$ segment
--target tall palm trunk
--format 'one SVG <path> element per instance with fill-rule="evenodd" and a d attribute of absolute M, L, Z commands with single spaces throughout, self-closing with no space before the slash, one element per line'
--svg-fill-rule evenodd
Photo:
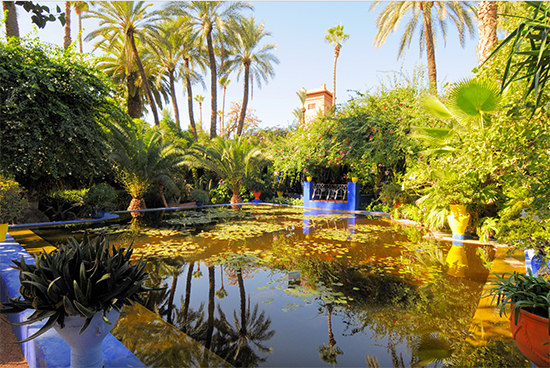
<path fill-rule="evenodd" d="M 209 64 L 211 73 L 211 116 L 210 137 L 211 139 L 217 136 L 217 78 L 216 61 L 213 47 L 212 34 L 211 36 L 212 29 L 212 25 L 210 25 L 207 34 L 207 43 L 209 58 Z"/>
<path fill-rule="evenodd" d="M 240 268 L 237 272 L 238 288 L 239 286 L 240 298 L 241 326 L 239 335 L 241 336 L 245 336 L 247 335 L 246 312 L 246 294 L 244 286 L 244 280 L 242 275 L 242 271 Z"/>
<path fill-rule="evenodd" d="M 15 2 L 11 1 L 3 1 L 3 10 L 5 14 L 7 11 L 6 21 L 5 19 L 6 25 L 6 35 L 8 39 L 11 37 L 20 38 L 17 16 L 16 8 L 15 6 Z"/>
<path fill-rule="evenodd" d="M 192 91 L 191 80 L 189 74 L 189 59 L 184 59 L 186 74 L 185 78 L 186 82 L 187 96 L 188 107 L 189 119 L 194 138 L 195 142 L 197 142 L 198 138 L 196 126 L 194 118 L 193 107 L 193 96 Z"/>
<path fill-rule="evenodd" d="M 185 334 L 187 331 L 187 318 L 189 309 L 191 292 L 191 288 L 192 276 L 194 268 L 194 262 L 191 262 L 189 265 L 186 281 L 185 296 L 183 306 L 182 314 L 182 318 L 180 322 L 182 327 L 182 330 Z"/>
<path fill-rule="evenodd" d="M 157 111 L 156 105 L 154 101 L 152 93 L 148 83 L 144 68 L 140 59 L 135 42 L 133 31 L 131 28 L 127 32 L 127 36 L 130 42 L 131 47 L 133 55 L 139 71 L 149 104 L 154 118 L 154 122 L 157 127 L 160 123 Z"/>
<path fill-rule="evenodd" d="M 436 73 L 435 52 L 431 19 L 431 9 L 433 5 L 433 2 L 422 2 L 420 6 L 423 13 L 424 28 L 424 32 L 426 43 L 426 50 L 428 62 L 428 72 L 430 83 L 430 89 L 433 94 L 437 94 L 437 77 Z"/>
<path fill-rule="evenodd" d="M 340 44 L 336 44 L 335 47 L 334 52 L 334 56 L 333 75 L 333 97 L 332 102 L 334 107 L 336 104 L 336 70 L 337 60 L 339 56 L 340 48 L 341 48 Z"/>
<path fill-rule="evenodd" d="M 71 40 L 71 2 L 69 1 L 65 1 L 65 15 L 64 36 L 64 49 L 67 50 L 70 46 L 72 41 Z"/>
<path fill-rule="evenodd" d="M 479 67 L 485 62 L 497 43 L 498 42 L 497 33 L 497 16 L 498 6 L 496 1 L 479 1 L 478 6 L 478 26 L 479 34 L 478 49 Z"/>
<path fill-rule="evenodd" d="M 223 91 L 222 107 L 221 126 L 221 136 L 223 137 L 225 133 L 225 125 L 224 121 L 225 107 L 225 99 L 227 86 L 225 85 L 224 84 Z"/>
<path fill-rule="evenodd" d="M 208 315 L 206 337 L 205 348 L 209 350 L 211 346 L 215 319 L 214 321 L 215 299 L 215 266 L 211 265 L 213 266 L 208 267 L 209 283 L 208 306 Z"/>
<path fill-rule="evenodd" d="M 139 89 L 135 88 L 135 84 L 136 76 L 135 72 L 131 72 L 127 79 L 127 89 L 128 93 L 127 102 L 127 108 L 129 116 L 133 119 L 137 119 L 141 117 L 142 112 L 141 99 Z M 132 90 L 136 90 L 134 94 L 131 93 Z"/>
<path fill-rule="evenodd" d="M 177 287 L 178 276 L 177 272 L 174 272 L 172 276 L 172 282 L 169 295 L 167 311 L 167 322 L 170 324 L 174 323 L 173 322 L 172 317 L 172 311 L 174 307 L 174 302 L 173 304 L 176 289 Z"/>
<path fill-rule="evenodd" d="M 79 49 L 80 53 L 83 53 L 83 49 L 82 30 L 82 14 L 81 12 L 77 12 L 78 23 L 78 27 L 79 33 L 78 32 L 79 44 Z"/>
<path fill-rule="evenodd" d="M 250 71 L 250 61 L 246 61 L 244 64 L 244 92 L 240 115 L 239 118 L 237 131 L 236 135 L 241 136 L 243 131 L 246 112 L 248 100 L 249 89 Z"/>
<path fill-rule="evenodd" d="M 179 112 L 176 95 L 175 87 L 175 83 L 174 70 L 170 70 L 169 72 L 170 88 L 171 98 L 174 112 L 175 120 L 177 126 L 179 131 L 181 131 L 181 126 L 180 121 Z"/>

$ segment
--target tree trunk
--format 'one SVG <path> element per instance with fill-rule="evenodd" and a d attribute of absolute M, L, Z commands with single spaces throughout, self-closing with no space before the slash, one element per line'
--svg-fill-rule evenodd
<path fill-rule="evenodd" d="M 184 58 L 186 73 L 185 79 L 186 81 L 187 97 L 188 107 L 189 119 L 194 138 L 195 142 L 198 142 L 198 137 L 194 118 L 193 107 L 193 98 L 191 82 L 189 74 L 189 60 Z"/>
<path fill-rule="evenodd" d="M 15 2 L 11 1 L 3 1 L 3 8 L 4 14 L 7 10 L 6 25 L 6 34 L 7 38 L 13 37 L 20 38 L 17 16 L 16 8 L 15 6 Z"/>
<path fill-rule="evenodd" d="M 82 30 L 82 18 L 81 13 L 77 13 L 78 21 L 78 26 L 79 32 L 78 36 L 79 40 L 79 49 L 80 53 L 83 53 L 83 49 Z"/>
<path fill-rule="evenodd" d="M 244 280 L 242 274 L 242 270 L 240 269 L 238 270 L 237 271 L 237 276 L 238 284 L 240 295 L 240 305 L 241 319 L 240 324 L 241 322 L 241 327 L 239 335 L 242 336 L 246 336 L 247 334 L 246 315 L 246 295 L 244 285 Z"/>
<path fill-rule="evenodd" d="M 211 139 L 217 137 L 217 75 L 215 53 L 214 55 L 212 36 L 211 34 L 212 30 L 212 24 L 207 33 L 207 43 L 209 58 L 209 63 L 211 75 L 211 116 L 210 137 Z"/>
<path fill-rule="evenodd" d="M 70 46 L 72 41 L 71 40 L 71 2 L 69 1 L 65 1 L 65 15 L 64 36 L 64 49 L 67 50 Z"/>
<path fill-rule="evenodd" d="M 194 266 L 194 262 L 191 262 L 189 265 L 186 282 L 185 295 L 184 301 L 182 309 L 182 318 L 180 322 L 182 327 L 181 329 L 185 334 L 187 331 L 187 319 L 189 308 L 190 303 L 191 287 L 192 277 Z"/>
<path fill-rule="evenodd" d="M 232 209 L 236 210 L 240 210 L 242 206 L 238 205 L 232 205 L 238 203 L 242 203 L 242 199 L 238 193 L 234 191 L 230 201 Z"/>
<path fill-rule="evenodd" d="M 148 208 L 146 207 L 145 200 L 140 198 L 132 198 L 132 199 L 128 208 L 126 209 L 129 211 L 140 210 Z M 131 212 L 131 214 L 133 218 L 137 218 L 143 216 L 143 212 Z"/>
<path fill-rule="evenodd" d="M 225 108 L 225 104 L 226 88 L 228 87 L 224 86 L 223 89 L 222 109 L 221 126 L 221 136 L 223 137 L 225 134 L 225 125 L 224 120 Z"/>
<path fill-rule="evenodd" d="M 246 112 L 248 100 L 249 87 L 250 73 L 250 62 L 244 62 L 244 87 L 243 100 L 240 114 L 239 118 L 237 131 L 236 135 L 241 136 L 243 131 L 244 125 L 244 121 L 246 116 Z"/>
<path fill-rule="evenodd" d="M 181 131 L 181 127 L 180 123 L 179 112 L 176 95 L 175 86 L 174 70 L 169 70 L 170 89 L 172 102 L 174 113 L 175 121 L 179 131 Z"/>
<path fill-rule="evenodd" d="M 334 57 L 333 76 L 333 98 L 332 100 L 333 108 L 336 104 L 336 71 L 337 59 L 339 55 L 340 49 L 340 45 L 338 44 L 336 44 L 334 51 Z"/>
<path fill-rule="evenodd" d="M 210 350 L 211 345 L 214 327 L 214 322 L 215 322 L 214 318 L 215 302 L 215 266 L 208 267 L 209 283 L 208 306 L 208 313 L 207 326 L 205 348 Z"/>
<path fill-rule="evenodd" d="M 127 78 L 127 91 L 128 95 L 127 100 L 127 107 L 129 116 L 133 119 L 137 119 L 141 117 L 142 113 L 141 99 L 139 89 L 135 88 L 135 84 L 136 76 L 134 71 Z M 135 89 L 134 95 L 130 92 Z"/>
<path fill-rule="evenodd" d="M 479 66 L 481 66 L 487 59 L 491 52 L 492 52 L 498 41 L 497 34 L 497 16 L 498 6 L 496 1 L 479 1 L 478 6 L 478 29 L 479 33 L 478 52 Z"/>
<path fill-rule="evenodd" d="M 431 21 L 431 9 L 433 5 L 433 2 L 422 2 L 420 6 L 423 13 L 424 29 L 424 34 L 426 42 L 426 48 L 428 64 L 428 72 L 430 83 L 430 90 L 435 96 L 437 93 L 437 78 L 436 71 L 435 54 L 435 50 L 433 38 L 433 33 Z"/>
<path fill-rule="evenodd" d="M 169 296 L 167 310 L 167 321 L 170 325 L 171 324 L 173 323 L 172 312 L 174 305 L 173 301 L 174 301 L 175 292 L 177 287 L 178 275 L 175 271 L 172 276 L 172 282 L 170 291 Z"/>
<path fill-rule="evenodd" d="M 142 81 L 143 86 L 145 89 L 146 94 L 154 119 L 155 126 L 159 126 L 160 123 L 155 102 L 154 101 L 152 93 L 148 83 L 147 77 L 136 47 L 133 32 L 132 30 L 128 30 L 127 35 L 129 39 L 132 50 L 133 55 L 139 71 Z"/>

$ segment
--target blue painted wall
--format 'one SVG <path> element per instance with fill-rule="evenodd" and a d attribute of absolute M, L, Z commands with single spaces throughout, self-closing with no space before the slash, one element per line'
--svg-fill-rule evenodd
<path fill-rule="evenodd" d="M 332 210 L 349 211 L 355 211 L 359 210 L 360 198 L 359 187 L 359 183 L 348 182 L 348 202 L 334 202 L 319 200 L 312 200 L 314 182 L 305 181 L 303 184 L 303 191 L 304 207 L 311 208 Z"/>

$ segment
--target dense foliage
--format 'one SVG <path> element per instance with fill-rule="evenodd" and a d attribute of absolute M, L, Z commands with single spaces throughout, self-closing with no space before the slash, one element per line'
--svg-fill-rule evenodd
<path fill-rule="evenodd" d="M 27 40 L 0 43 L 0 124 L 2 144 L 1 151 L 2 171 L 14 176 L 21 185 L 45 191 L 60 183 L 66 186 L 78 186 L 102 179 L 109 170 L 104 156 L 105 146 L 99 138 L 104 134 L 102 126 L 107 125 L 111 119 L 122 119 L 123 115 L 111 95 L 111 89 L 104 77 L 73 53 Z"/>

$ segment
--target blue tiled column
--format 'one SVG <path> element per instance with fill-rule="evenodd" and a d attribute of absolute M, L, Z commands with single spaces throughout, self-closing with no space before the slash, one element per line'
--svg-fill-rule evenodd
<path fill-rule="evenodd" d="M 349 182 L 348 183 L 348 193 L 347 210 L 350 211 L 355 211 L 359 209 L 360 199 L 359 183 Z"/>
<path fill-rule="evenodd" d="M 314 207 L 312 203 L 311 202 L 313 191 L 314 182 L 310 181 L 304 181 L 303 184 L 303 193 L 304 207 Z"/>

